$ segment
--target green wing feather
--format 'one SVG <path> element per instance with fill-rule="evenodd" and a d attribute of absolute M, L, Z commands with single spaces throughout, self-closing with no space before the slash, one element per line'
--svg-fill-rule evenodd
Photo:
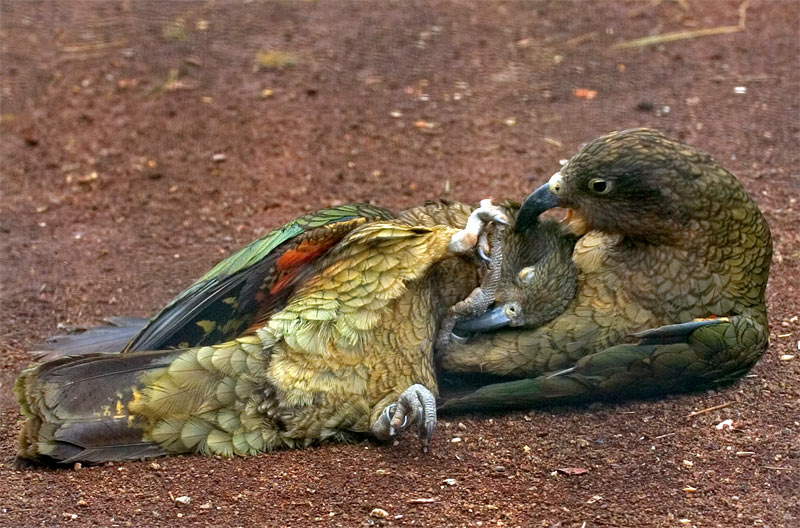
<path fill-rule="evenodd" d="M 192 285 L 174 298 L 125 347 L 125 352 L 215 344 L 235 338 L 282 307 L 295 288 L 308 274 L 314 262 L 351 230 L 367 221 L 391 219 L 395 215 L 387 209 L 365 204 L 347 204 L 310 213 L 266 234 L 219 263 Z"/>
<path fill-rule="evenodd" d="M 581 358 L 573 367 L 532 378 L 488 385 L 464 396 L 449 399 L 438 408 L 443 412 L 474 411 L 496 409 L 525 408 L 550 404 L 644 396 L 693 390 L 731 383 L 745 374 L 756 362 L 767 346 L 767 328 L 763 317 L 757 316 L 739 316 L 665 326 L 633 335 L 640 342 L 629 344 L 620 344 Z"/>

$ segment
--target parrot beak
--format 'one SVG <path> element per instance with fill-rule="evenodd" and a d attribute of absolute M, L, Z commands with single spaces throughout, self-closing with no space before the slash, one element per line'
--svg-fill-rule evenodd
<path fill-rule="evenodd" d="M 561 204 L 560 198 L 552 191 L 558 191 L 561 187 L 561 177 L 560 173 L 555 173 L 548 182 L 541 186 L 526 198 L 518 212 L 515 223 L 515 232 L 521 232 L 535 224 L 540 214 L 552 208 L 557 207 Z"/>
<path fill-rule="evenodd" d="M 502 328 L 507 327 L 511 324 L 511 320 L 506 313 L 505 305 L 499 305 L 487 311 L 480 316 L 462 321 L 456 324 L 454 331 L 458 335 L 486 332 Z"/>

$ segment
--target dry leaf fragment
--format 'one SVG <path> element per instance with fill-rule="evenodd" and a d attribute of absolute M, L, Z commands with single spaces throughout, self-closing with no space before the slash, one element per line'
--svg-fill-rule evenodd
<path fill-rule="evenodd" d="M 415 128 L 426 129 L 432 129 L 436 127 L 437 125 L 436 123 L 422 120 L 419 120 L 414 123 Z"/>
<path fill-rule="evenodd" d="M 575 97 L 588 100 L 592 100 L 596 98 L 597 94 L 596 90 L 587 89 L 583 88 L 573 89 L 573 93 Z"/>
<path fill-rule="evenodd" d="M 436 498 L 416 498 L 412 499 L 408 499 L 407 503 L 414 504 L 421 504 L 432 503 L 436 502 Z"/>
<path fill-rule="evenodd" d="M 587 473 L 588 469 L 577 467 L 569 467 L 565 468 L 557 468 L 557 472 L 567 475 L 579 475 Z"/>

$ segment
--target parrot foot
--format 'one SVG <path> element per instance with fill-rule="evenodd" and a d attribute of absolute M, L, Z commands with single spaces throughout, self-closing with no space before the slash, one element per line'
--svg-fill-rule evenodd
<path fill-rule="evenodd" d="M 474 210 L 469 216 L 465 227 L 452 236 L 448 246 L 451 252 L 458 254 L 462 254 L 476 247 L 480 241 L 482 233 L 484 233 L 488 223 L 493 223 L 505 226 L 509 225 L 510 221 L 503 207 L 494 205 L 488 198 L 480 201 L 480 206 Z"/>
<path fill-rule="evenodd" d="M 407 388 L 399 397 L 397 402 L 387 406 L 376 421 L 372 428 L 373 435 L 380 439 L 388 439 L 393 438 L 400 432 L 404 431 L 408 426 L 416 424 L 418 428 L 418 435 L 422 443 L 423 451 L 427 452 L 436 425 L 436 398 L 427 388 L 420 384 L 414 384 Z"/>
<path fill-rule="evenodd" d="M 485 242 L 491 249 L 488 265 L 488 272 L 484 274 L 483 280 L 479 287 L 475 288 L 467 297 L 449 308 L 447 315 L 443 321 L 436 339 L 435 350 L 441 353 L 452 341 L 457 340 L 461 337 L 452 332 L 459 322 L 482 315 L 495 302 L 495 294 L 499 283 L 502 267 L 503 253 L 502 249 L 503 235 L 505 225 L 501 223 L 495 227 L 491 234 L 491 243 Z M 479 242 L 477 254 L 481 255 L 483 243 Z M 486 232 L 482 232 L 480 236 L 486 236 Z"/>

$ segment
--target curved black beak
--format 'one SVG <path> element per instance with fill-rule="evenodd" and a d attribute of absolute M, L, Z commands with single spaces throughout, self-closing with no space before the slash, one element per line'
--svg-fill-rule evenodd
<path fill-rule="evenodd" d="M 456 324 L 454 331 L 458 335 L 462 335 L 471 333 L 486 332 L 510 326 L 511 320 L 506 314 L 505 309 L 505 305 L 499 305 L 489 310 L 480 316 L 462 321 Z"/>
<path fill-rule="evenodd" d="M 522 204 L 518 212 L 515 223 L 515 232 L 522 232 L 536 223 L 540 214 L 552 208 L 559 206 L 561 202 L 558 196 L 551 191 L 550 186 L 550 181 L 537 189 L 526 198 Z"/>

